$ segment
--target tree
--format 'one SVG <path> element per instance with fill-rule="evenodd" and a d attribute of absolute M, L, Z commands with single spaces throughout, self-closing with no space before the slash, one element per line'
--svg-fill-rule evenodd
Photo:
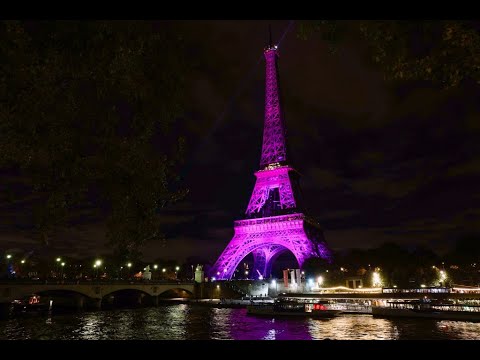
<path fill-rule="evenodd" d="M 93 221 L 107 222 L 107 239 L 122 258 L 139 256 L 141 247 L 146 241 L 162 238 L 162 233 L 158 221 L 158 210 L 184 197 L 187 191 L 180 187 L 176 173 L 184 148 L 184 139 L 173 132 L 173 127 L 182 111 L 184 75 L 187 69 L 179 29 L 169 22 L 127 21 L 39 21 L 32 22 L 3 21 L 0 25 L 1 42 L 0 47 L 0 169 L 21 184 L 10 198 L 10 206 L 18 210 L 10 223 L 13 228 L 26 227 L 47 244 L 56 237 L 59 229 Z"/>
<path fill-rule="evenodd" d="M 314 257 L 310 257 L 303 263 L 302 270 L 304 270 L 308 275 L 319 273 L 324 271 L 327 269 L 333 268 L 330 263 L 326 260 L 322 258 Z"/>
<path fill-rule="evenodd" d="M 333 52 L 338 51 L 338 46 L 348 39 L 362 38 L 368 46 L 371 59 L 382 67 L 386 79 L 405 80 L 425 80 L 434 82 L 446 88 L 456 86 L 465 80 L 471 80 L 480 84 L 480 22 L 463 20 L 426 20 L 411 21 L 399 20 L 381 21 L 377 20 L 359 21 L 345 21 L 318 20 L 301 22 L 299 35 L 304 39 L 316 32 L 320 33 L 323 39 L 329 43 Z"/>
<path fill-rule="evenodd" d="M 480 264 L 480 235 L 476 233 L 472 233 L 461 236 L 457 239 L 453 248 L 446 255 L 446 260 L 450 263 L 464 267 L 469 268 L 474 264 Z"/>

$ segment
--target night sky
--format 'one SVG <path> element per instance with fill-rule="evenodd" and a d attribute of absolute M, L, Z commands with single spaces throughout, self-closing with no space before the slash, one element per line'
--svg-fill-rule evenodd
<path fill-rule="evenodd" d="M 371 63 L 364 45 L 359 42 L 344 43 L 336 56 L 329 53 L 327 44 L 316 35 L 304 40 L 298 39 L 296 22 L 280 45 L 279 70 L 290 158 L 288 162 L 303 175 L 301 183 L 309 214 L 315 216 L 323 226 L 327 243 L 335 250 L 375 247 L 388 240 L 405 246 L 426 245 L 442 255 L 460 235 L 480 231 L 480 192 L 478 185 L 480 178 L 480 102 L 478 85 L 464 84 L 455 89 L 444 90 L 427 83 L 396 83 L 384 81 L 382 72 Z M 259 168 L 264 112 L 264 72 L 263 49 L 268 37 L 268 24 L 272 24 L 274 39 L 278 39 L 288 26 L 289 21 L 189 21 L 185 34 L 195 71 L 189 81 L 185 117 L 178 125 L 187 138 L 187 155 L 182 175 L 190 192 L 186 200 L 173 206 L 164 217 L 167 233 L 167 242 L 150 244 L 144 248 L 145 260 L 161 257 L 182 260 L 190 256 L 197 256 L 214 261 L 233 236 L 233 220 L 242 218 L 255 183 L 254 172 Z M 50 248 L 52 253 L 80 256 L 104 254 L 104 225 L 90 224 L 79 230 L 66 231 Z M 3 248 L 40 249 L 37 242 L 5 228 L 0 239 Z"/>

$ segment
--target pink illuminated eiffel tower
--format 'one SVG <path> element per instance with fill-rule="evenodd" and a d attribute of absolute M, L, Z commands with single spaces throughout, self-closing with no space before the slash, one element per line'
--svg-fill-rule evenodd
<path fill-rule="evenodd" d="M 246 211 L 246 219 L 233 222 L 235 235 L 214 265 L 210 272 L 210 276 L 220 279 L 230 279 L 238 265 L 248 254 L 252 253 L 254 258 L 254 268 L 250 275 L 255 278 L 268 278 L 271 272 L 272 264 L 281 253 L 289 251 L 294 255 L 300 268 L 308 258 L 315 257 L 330 260 L 332 255 L 325 243 L 322 231 L 319 224 L 302 213 L 299 183 L 299 174 L 287 164 L 287 152 L 285 136 L 285 128 L 280 104 L 277 61 L 277 45 L 273 46 L 270 38 L 270 45 L 264 49 L 266 68 L 265 118 L 260 170 L 255 173 L 257 180 Z"/>

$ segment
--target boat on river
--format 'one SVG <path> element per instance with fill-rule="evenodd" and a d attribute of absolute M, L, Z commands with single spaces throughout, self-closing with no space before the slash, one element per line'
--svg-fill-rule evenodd
<path fill-rule="evenodd" d="M 425 318 L 445 320 L 473 321 L 477 322 L 480 321 L 480 306 L 466 303 L 456 303 L 445 301 L 439 301 L 427 299 L 419 299 L 421 300 L 389 301 L 387 302 L 387 306 L 372 306 L 372 315 L 375 317 L 397 317 L 420 318 Z"/>
<path fill-rule="evenodd" d="M 319 318 L 332 318 L 341 313 L 341 310 L 331 309 L 329 306 L 328 301 L 318 301 L 314 303 L 308 303 L 284 299 L 278 299 L 273 303 L 260 303 L 252 304 L 247 306 L 247 314 L 263 316 L 297 316 Z"/>
<path fill-rule="evenodd" d="M 44 302 L 40 300 L 40 296 L 36 295 L 32 295 L 21 300 L 15 300 L 12 302 L 13 308 L 13 312 L 16 314 L 38 314 L 46 312 L 49 310 L 49 304 Z"/>

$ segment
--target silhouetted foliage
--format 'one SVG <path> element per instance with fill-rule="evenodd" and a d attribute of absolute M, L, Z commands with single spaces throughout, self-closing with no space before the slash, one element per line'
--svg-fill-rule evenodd
<path fill-rule="evenodd" d="M 445 87 L 456 86 L 464 80 L 471 80 L 480 83 L 480 22 L 468 20 L 365 20 L 351 21 L 318 20 L 301 22 L 300 36 L 306 38 L 314 32 L 319 32 L 324 40 L 330 44 L 333 53 L 343 41 L 361 38 L 365 40 L 370 50 L 371 59 L 382 67 L 386 79 L 407 80 L 428 80 Z"/>
<path fill-rule="evenodd" d="M 303 266 L 303 270 L 307 273 L 314 273 L 322 271 L 325 271 L 325 269 L 329 269 L 331 265 L 330 266 L 329 262 L 324 259 L 315 257 L 311 257 L 313 258 L 309 258 L 304 262 Z"/>
<path fill-rule="evenodd" d="M 0 27 L 0 168 L 21 179 L 24 186 L 8 199 L 10 208 L 18 210 L 10 223 L 16 229 L 28 227 L 48 245 L 59 229 L 87 221 L 107 221 L 107 239 L 121 258 L 135 258 L 146 241 L 162 238 L 162 232 L 157 220 L 159 209 L 183 197 L 187 192 L 178 186 L 176 167 L 182 156 L 185 141 L 171 130 L 182 109 L 184 73 L 187 69 L 179 31 L 170 22 L 126 21 L 2 21 Z"/>
<path fill-rule="evenodd" d="M 477 234 L 471 234 L 464 237 L 459 238 L 456 242 L 453 248 L 446 256 L 447 262 L 458 265 L 467 266 L 471 266 L 475 263 L 480 264 L 480 236 Z"/>

